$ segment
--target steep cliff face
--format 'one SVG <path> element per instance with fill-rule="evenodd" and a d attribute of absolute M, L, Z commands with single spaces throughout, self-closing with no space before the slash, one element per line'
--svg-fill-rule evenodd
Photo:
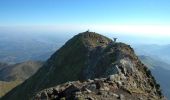
<path fill-rule="evenodd" d="M 159 87 L 151 73 L 141 62 L 135 54 L 133 50 L 130 46 L 123 43 L 116 43 L 112 41 L 112 40 L 108 38 L 93 32 L 86 32 L 78 34 L 71 39 L 62 47 L 55 53 L 51 57 L 41 69 L 33 76 L 27 80 L 22 84 L 10 92 L 5 96 L 1 99 L 7 100 L 14 99 L 18 100 L 29 99 L 33 99 L 35 97 L 41 99 L 41 93 L 36 95 L 37 92 L 47 88 L 55 86 L 69 81 L 74 81 L 78 80 L 83 81 L 88 79 L 92 79 L 97 78 L 101 81 L 101 78 L 107 78 L 102 81 L 109 89 L 109 91 L 117 91 L 116 89 L 112 89 L 110 82 L 114 84 L 114 87 L 121 91 L 127 92 L 132 95 L 133 93 L 143 95 L 140 97 L 144 97 L 152 99 L 162 99 L 162 94 Z M 55 99 L 65 98 L 69 100 L 73 97 L 66 95 L 67 93 L 64 95 L 54 95 Z M 82 82 L 78 89 L 83 92 L 83 85 L 97 84 L 93 82 Z M 65 93 L 66 86 L 58 86 L 61 87 L 56 93 Z M 110 80 L 108 83 L 108 75 Z M 96 88 L 97 92 L 100 88 Z M 46 95 L 45 97 L 51 98 Z M 87 98 L 85 96 L 81 98 Z M 131 99 L 133 99 L 133 95 L 132 97 Z"/>

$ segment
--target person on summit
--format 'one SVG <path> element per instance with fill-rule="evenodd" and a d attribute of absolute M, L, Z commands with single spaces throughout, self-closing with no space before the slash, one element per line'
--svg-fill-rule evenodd
<path fill-rule="evenodd" d="M 114 43 L 116 43 L 117 38 L 113 38 Z"/>

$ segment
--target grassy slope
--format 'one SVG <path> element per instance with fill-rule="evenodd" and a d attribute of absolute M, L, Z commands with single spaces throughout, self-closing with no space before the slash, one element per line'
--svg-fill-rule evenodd
<path fill-rule="evenodd" d="M 18 80 L 9 82 L 0 81 L 0 97 L 1 97 L 11 90 L 12 89 L 21 83 L 23 82 L 21 81 L 16 81 Z"/>

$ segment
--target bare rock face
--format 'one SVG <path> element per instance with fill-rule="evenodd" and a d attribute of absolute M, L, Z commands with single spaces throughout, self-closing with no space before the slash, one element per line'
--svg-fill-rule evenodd
<path fill-rule="evenodd" d="M 55 53 L 51 57 L 46 63 L 36 74 L 5 96 L 3 99 L 7 100 L 12 98 L 18 100 L 28 99 L 43 100 L 104 100 L 160 100 L 164 98 L 161 92 L 160 87 L 156 82 L 149 69 L 145 66 L 141 62 L 135 54 L 133 49 L 130 46 L 123 43 L 117 43 L 108 38 L 93 32 L 85 32 L 77 35 L 71 39 L 61 48 Z M 72 81 L 74 82 L 67 82 Z"/>

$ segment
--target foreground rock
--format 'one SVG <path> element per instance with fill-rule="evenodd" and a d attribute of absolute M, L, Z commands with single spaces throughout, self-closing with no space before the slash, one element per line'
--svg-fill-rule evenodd
<path fill-rule="evenodd" d="M 146 92 L 138 90 L 137 89 L 136 87 L 128 88 L 127 84 L 122 81 L 124 80 L 110 80 L 110 77 L 106 78 L 104 78 L 92 80 L 82 81 L 84 82 L 78 81 L 68 82 L 64 84 L 59 85 L 55 87 L 50 87 L 52 88 L 45 89 L 36 94 L 35 95 L 33 99 L 34 100 L 161 100 L 161 99 L 163 100 L 164 98 L 155 93 L 151 93 L 151 90 Z M 120 76 L 119 78 L 121 78 Z"/>

